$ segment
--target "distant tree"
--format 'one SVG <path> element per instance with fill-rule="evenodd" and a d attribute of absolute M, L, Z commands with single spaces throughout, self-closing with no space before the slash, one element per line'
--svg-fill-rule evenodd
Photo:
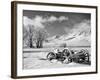
<path fill-rule="evenodd" d="M 23 47 L 28 47 L 28 31 L 26 27 L 24 25 L 23 27 Z"/>
<path fill-rule="evenodd" d="M 29 46 L 30 48 L 34 48 L 33 43 L 33 37 L 34 31 L 33 26 L 29 26 Z"/>
<path fill-rule="evenodd" d="M 34 28 L 34 26 L 32 25 L 26 25 L 28 26 L 24 26 L 23 29 L 23 41 L 24 43 L 22 44 L 26 44 L 28 47 L 32 48 L 36 47 L 37 48 L 43 48 L 43 43 L 46 39 L 48 36 L 48 35 L 47 31 L 43 28 Z"/>
<path fill-rule="evenodd" d="M 36 48 L 43 48 L 43 41 L 45 41 L 48 36 L 48 35 L 47 31 L 43 28 L 38 28 L 36 29 L 35 30 L 34 35 L 34 39 L 32 40 L 34 40 L 36 44 Z"/>
<path fill-rule="evenodd" d="M 24 26 L 23 29 L 23 37 L 24 45 L 25 43 L 28 47 L 33 48 L 34 47 L 33 45 L 33 41 L 32 37 L 33 39 L 34 29 L 32 25 L 26 25 L 28 26 Z"/>

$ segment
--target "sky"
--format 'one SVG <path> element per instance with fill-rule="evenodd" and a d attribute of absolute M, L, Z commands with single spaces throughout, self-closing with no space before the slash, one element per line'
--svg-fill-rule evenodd
<path fill-rule="evenodd" d="M 67 34 L 66 35 L 73 32 L 73 31 L 76 32 L 82 30 L 86 30 L 90 28 L 90 24 L 91 20 L 90 22 L 91 18 L 91 14 L 85 13 L 79 13 L 63 12 L 57 12 L 41 11 L 25 10 L 23 10 L 23 25 L 25 26 L 29 25 L 33 25 L 35 29 L 36 28 L 42 28 L 46 29 L 49 34 L 49 36 L 59 35 L 63 35 Z"/>

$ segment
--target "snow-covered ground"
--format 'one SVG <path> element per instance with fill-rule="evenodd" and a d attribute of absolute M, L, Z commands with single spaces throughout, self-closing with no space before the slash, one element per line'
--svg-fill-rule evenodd
<path fill-rule="evenodd" d="M 60 62 L 55 60 L 51 62 L 46 59 L 46 57 L 48 53 L 48 50 L 47 51 L 46 50 L 43 52 L 43 50 L 39 52 L 37 52 L 36 50 L 35 51 L 34 50 L 32 51 L 32 49 L 27 49 L 27 51 L 29 51 L 29 52 L 25 52 L 23 53 L 23 62 L 24 64 L 23 64 L 24 69 L 38 69 L 38 68 L 61 68 L 61 67 L 80 67 L 81 66 L 81 67 L 84 67 L 84 66 L 89 66 L 89 65 L 85 65 L 85 64 L 78 64 L 78 63 L 74 63 L 73 61 L 72 63 L 66 64 Z M 90 49 L 88 48 L 89 51 L 90 53 Z M 78 49 L 78 48 L 77 48 Z M 30 52 L 31 51 L 31 52 Z"/>

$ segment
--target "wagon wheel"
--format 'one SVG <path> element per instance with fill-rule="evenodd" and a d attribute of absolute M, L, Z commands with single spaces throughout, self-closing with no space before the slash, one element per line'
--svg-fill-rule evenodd
<path fill-rule="evenodd" d="M 71 62 L 72 62 L 72 58 L 70 57 L 68 57 L 68 61 Z"/>
<path fill-rule="evenodd" d="M 68 49 L 64 49 L 63 52 L 64 56 L 67 56 L 68 57 L 72 55 L 72 52 Z"/>
<path fill-rule="evenodd" d="M 85 61 L 88 62 L 89 62 L 89 52 L 90 51 L 86 50 L 85 55 Z"/>
<path fill-rule="evenodd" d="M 49 52 L 51 53 L 48 53 L 47 58 L 49 60 L 55 59 L 56 57 L 56 56 L 53 52 Z"/>
<path fill-rule="evenodd" d="M 85 49 L 81 49 L 80 53 L 85 54 L 86 52 L 86 50 Z"/>
<path fill-rule="evenodd" d="M 72 58 L 70 57 L 66 57 L 66 59 L 62 62 L 66 64 L 67 64 L 72 62 Z"/>
<path fill-rule="evenodd" d="M 85 54 L 86 57 L 89 56 L 89 52 L 86 48 L 84 55 Z"/>

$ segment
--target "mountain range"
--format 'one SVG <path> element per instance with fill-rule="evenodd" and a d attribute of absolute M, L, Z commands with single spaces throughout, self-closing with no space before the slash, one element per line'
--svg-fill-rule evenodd
<path fill-rule="evenodd" d="M 71 33 L 62 35 L 55 35 L 51 37 L 47 38 L 46 42 L 45 40 L 45 45 L 48 46 L 61 46 L 62 44 L 66 44 L 68 46 L 92 46 L 90 45 L 91 43 L 91 30 L 86 30 L 84 31 L 75 32 Z"/>

